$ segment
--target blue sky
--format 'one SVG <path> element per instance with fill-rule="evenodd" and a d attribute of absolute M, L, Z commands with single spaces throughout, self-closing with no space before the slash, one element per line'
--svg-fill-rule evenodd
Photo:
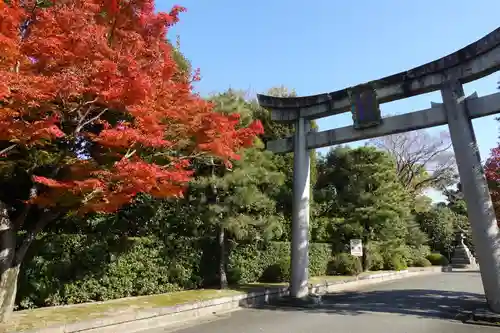
<path fill-rule="evenodd" d="M 473 2 L 462 0 L 432 0 L 410 1 L 380 0 L 376 1 L 290 0 L 260 0 L 246 1 L 212 0 L 180 0 L 176 3 L 170 1 L 158 0 L 157 10 L 168 10 L 174 3 L 189 8 L 181 17 L 181 22 L 169 33 L 170 37 L 180 36 L 182 52 L 191 60 L 193 66 L 201 68 L 202 78 L 196 88 L 203 95 L 232 88 L 248 90 L 253 93 L 265 92 L 270 87 L 282 85 L 296 90 L 299 95 L 308 95 L 332 91 L 375 79 L 417 66 L 450 53 L 478 39 L 499 26 L 500 0 L 478 0 Z M 491 148 L 498 143 L 498 122 L 491 116 L 473 120 L 482 159 L 486 159 Z M 430 101 L 441 102 L 439 91 L 404 100 L 383 104 L 381 108 L 383 114 L 405 113 L 430 107 Z M 495 92 L 500 72 L 466 85 L 466 94 L 477 91 L 480 96 Z M 349 113 L 319 120 L 320 130 L 351 125 L 352 121 Z M 436 133 L 446 130 L 444 126 L 431 129 Z M 438 200 L 440 195 L 432 193 L 433 199 Z M 357 142 L 350 145 L 356 146 L 364 143 Z"/>

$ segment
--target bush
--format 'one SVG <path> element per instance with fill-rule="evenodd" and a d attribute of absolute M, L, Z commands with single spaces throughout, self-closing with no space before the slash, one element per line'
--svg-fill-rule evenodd
<path fill-rule="evenodd" d="M 393 243 L 384 243 L 381 249 L 382 255 L 384 259 L 384 270 L 395 270 L 397 271 L 407 269 L 408 263 L 411 259 L 411 248 L 403 244 Z"/>
<path fill-rule="evenodd" d="M 430 263 L 435 266 L 447 266 L 449 263 L 448 259 L 446 257 L 439 253 L 431 253 L 431 254 L 427 256 L 427 261 L 428 259 Z"/>
<path fill-rule="evenodd" d="M 228 263 L 228 280 L 229 284 L 244 284 L 257 281 L 262 275 L 263 272 L 266 267 L 262 263 L 262 259 L 258 257 L 259 253 L 259 247 L 256 243 L 251 245 L 239 245 L 230 252 Z"/>
<path fill-rule="evenodd" d="M 394 256 L 390 258 L 385 262 L 385 267 L 383 267 L 387 270 L 393 270 L 398 271 L 407 269 L 407 265 L 406 260 L 401 254 L 395 254 Z"/>
<path fill-rule="evenodd" d="M 331 244 L 311 243 L 310 242 L 309 263 L 309 272 L 310 276 L 322 276 L 327 274 L 328 263 L 331 260 L 332 254 Z"/>
<path fill-rule="evenodd" d="M 290 282 L 290 261 L 285 259 L 271 265 L 265 269 L 262 276 L 260 280 L 263 282 L 277 283 L 280 282 Z"/>
<path fill-rule="evenodd" d="M 367 255 L 366 257 L 368 270 L 372 271 L 376 271 L 381 270 L 384 268 L 384 259 L 382 255 L 374 249 L 370 250 L 372 251 L 367 251 Z"/>
<path fill-rule="evenodd" d="M 270 268 L 276 264 L 282 265 L 282 262 L 290 262 L 290 242 L 268 242 L 270 243 L 250 244 L 239 244 L 230 253 L 228 268 L 228 278 L 230 283 L 235 284 L 244 284 L 257 281 L 268 282 L 268 274 L 274 276 L 274 273 L 268 273 L 269 270 L 276 270 L 277 267 Z M 331 258 L 331 244 L 310 243 L 309 268 L 309 274 L 312 276 L 326 275 L 328 263 Z M 276 279 L 274 277 L 270 280 Z"/>
<path fill-rule="evenodd" d="M 367 243 L 364 250 L 366 251 L 366 269 L 372 271 L 376 271 L 384 269 L 384 257 L 383 253 L 387 250 L 387 246 L 380 242 L 375 241 L 371 241 Z"/>
<path fill-rule="evenodd" d="M 107 300 L 124 297 L 162 293 L 184 289 L 191 289 L 210 286 L 217 282 L 217 245 L 215 241 L 191 237 L 171 236 L 161 240 L 153 236 L 140 238 L 126 237 L 109 234 L 42 234 L 37 237 L 26 258 L 19 280 L 19 288 L 16 304 L 19 309 Z M 273 242 L 269 243 L 240 244 L 230 250 L 228 265 L 228 283 L 241 284 L 253 282 L 263 279 L 280 282 L 289 280 L 290 270 L 290 242 Z M 330 244 L 312 244 L 310 248 L 310 258 L 309 269 L 311 275 L 324 275 L 331 255 Z"/>
<path fill-rule="evenodd" d="M 352 276 L 360 274 L 363 270 L 361 262 L 359 258 L 347 253 L 341 253 L 334 258 L 328 265 L 328 275 L 350 275 Z"/>
<path fill-rule="evenodd" d="M 430 253 L 430 250 L 428 246 L 422 245 L 424 246 L 414 247 L 409 247 L 409 255 L 407 261 L 408 266 L 420 267 L 422 266 L 417 266 L 417 262 L 423 260 L 421 259 L 425 259 Z"/>
<path fill-rule="evenodd" d="M 432 265 L 430 261 L 428 259 L 424 258 L 419 258 L 415 260 L 412 265 L 414 267 L 428 267 Z"/>
<path fill-rule="evenodd" d="M 154 238 L 124 238 L 112 237 L 104 239 L 98 235 L 64 234 L 60 235 L 41 235 L 37 240 L 32 250 L 37 252 L 25 262 L 19 284 L 19 291 L 17 300 L 18 308 L 28 308 L 107 300 L 125 297 L 163 293 L 178 290 L 184 286 L 196 286 L 191 282 L 196 270 L 180 255 L 174 260 L 169 260 L 163 243 Z M 193 261 L 200 261 L 195 256 Z"/>
<path fill-rule="evenodd" d="M 271 243 L 249 244 L 241 244 L 236 246 L 230 253 L 228 265 L 228 279 L 231 284 L 244 284 L 258 281 L 263 279 L 264 271 L 273 265 L 290 258 L 290 243 L 284 242 L 269 242 Z"/>

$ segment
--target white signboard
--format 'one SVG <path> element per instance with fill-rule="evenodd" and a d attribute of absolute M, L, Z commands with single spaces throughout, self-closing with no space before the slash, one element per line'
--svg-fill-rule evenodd
<path fill-rule="evenodd" d="M 351 239 L 350 241 L 350 245 L 351 255 L 355 256 L 359 256 L 359 257 L 363 256 L 363 252 L 362 241 L 361 239 Z"/>

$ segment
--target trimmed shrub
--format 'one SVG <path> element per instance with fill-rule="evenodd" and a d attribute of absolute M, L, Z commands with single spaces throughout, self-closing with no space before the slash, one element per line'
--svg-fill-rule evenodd
<path fill-rule="evenodd" d="M 279 283 L 277 282 L 286 282 L 290 281 L 290 261 L 286 259 L 282 259 L 282 260 L 276 263 L 269 266 L 265 269 L 261 278 L 261 282 Z"/>
<path fill-rule="evenodd" d="M 447 266 L 449 263 L 448 259 L 446 257 L 439 253 L 431 253 L 431 254 L 427 256 L 427 260 L 429 260 L 432 265 L 437 266 Z"/>
<path fill-rule="evenodd" d="M 261 277 L 266 266 L 263 262 L 262 258 L 258 257 L 262 251 L 259 251 L 259 246 L 254 244 L 250 245 L 239 245 L 230 252 L 228 263 L 228 282 L 231 284 L 244 284 L 257 281 Z"/>
<path fill-rule="evenodd" d="M 347 253 L 341 253 L 336 256 L 328 265 L 328 275 L 350 275 L 352 276 L 360 274 L 363 271 L 362 264 L 359 258 Z"/>
<path fill-rule="evenodd" d="M 108 300 L 125 297 L 163 293 L 182 289 L 181 283 L 187 286 L 197 286 L 191 281 L 196 270 L 180 253 L 175 260 L 168 260 L 164 244 L 154 238 L 118 238 L 102 239 L 97 235 L 64 234 L 40 236 L 32 250 L 37 251 L 35 256 L 29 258 L 23 266 L 23 270 L 19 282 L 19 291 L 17 297 L 18 308 L 28 308 Z M 199 258 L 195 256 L 194 261 L 198 262 Z"/>
<path fill-rule="evenodd" d="M 228 278 L 230 283 L 235 284 L 244 284 L 257 281 L 266 282 L 274 282 L 270 280 L 275 280 L 275 273 L 269 273 L 269 271 L 275 272 L 279 270 L 278 266 L 290 261 L 290 242 L 268 242 L 270 243 L 250 244 L 241 244 L 236 246 L 230 253 L 228 268 Z M 310 243 L 309 272 L 310 276 L 320 276 L 326 274 L 328 263 L 331 258 L 331 244 Z M 269 278 L 269 274 L 274 277 Z"/>
<path fill-rule="evenodd" d="M 290 253 L 290 243 L 286 242 L 269 242 L 271 243 L 249 244 L 241 244 L 236 246 L 230 253 L 228 264 L 228 279 L 231 284 L 244 284 L 258 281 L 269 282 L 272 281 L 264 281 L 264 273 L 269 267 L 288 259 L 289 261 Z"/>
<path fill-rule="evenodd" d="M 427 267 L 432 266 L 431 262 L 428 259 L 424 258 L 419 258 L 415 260 L 412 265 L 414 267 Z"/>
<path fill-rule="evenodd" d="M 385 267 L 383 267 L 387 270 L 393 270 L 397 271 L 404 270 L 408 268 L 407 266 L 406 259 L 400 254 L 395 254 L 385 262 Z"/>
<path fill-rule="evenodd" d="M 331 244 L 314 243 L 310 243 L 309 262 L 309 272 L 310 276 L 320 276 L 327 275 L 328 262 L 331 260 L 332 254 Z"/>

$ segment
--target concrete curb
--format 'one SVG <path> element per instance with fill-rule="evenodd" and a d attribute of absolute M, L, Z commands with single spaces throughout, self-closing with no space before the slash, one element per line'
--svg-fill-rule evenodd
<path fill-rule="evenodd" d="M 120 332 L 132 333 L 160 327 L 164 327 L 189 321 L 198 318 L 235 310 L 246 307 L 250 307 L 261 304 L 267 304 L 269 300 L 288 295 L 288 287 L 276 287 L 274 288 L 267 288 L 247 293 L 192 303 L 188 303 L 175 306 L 142 310 L 131 313 L 68 324 L 27 331 L 24 333 L 74 333 L 78 332 L 91 333 L 111 333 Z M 353 290 L 363 286 L 409 277 L 435 273 L 445 271 L 440 267 L 428 267 L 419 270 L 377 273 L 361 277 L 355 280 L 343 280 L 330 282 L 326 281 L 320 284 L 310 285 L 310 292 L 314 294 L 320 294 L 328 292 L 336 292 Z"/>
<path fill-rule="evenodd" d="M 476 309 L 476 310 L 472 312 L 472 319 L 477 322 L 483 322 L 491 324 L 494 326 L 500 327 L 500 314 L 496 313 L 494 313 L 486 309 Z"/>
<path fill-rule="evenodd" d="M 323 283 L 310 286 L 310 292 L 314 294 L 319 294 L 333 292 L 340 292 L 354 290 L 360 287 L 378 283 L 393 280 L 409 277 L 442 272 L 447 271 L 441 267 L 429 267 L 411 271 L 407 270 L 392 272 L 388 272 L 378 273 L 360 277 L 356 281 L 349 280 L 330 282 L 326 281 Z"/>

